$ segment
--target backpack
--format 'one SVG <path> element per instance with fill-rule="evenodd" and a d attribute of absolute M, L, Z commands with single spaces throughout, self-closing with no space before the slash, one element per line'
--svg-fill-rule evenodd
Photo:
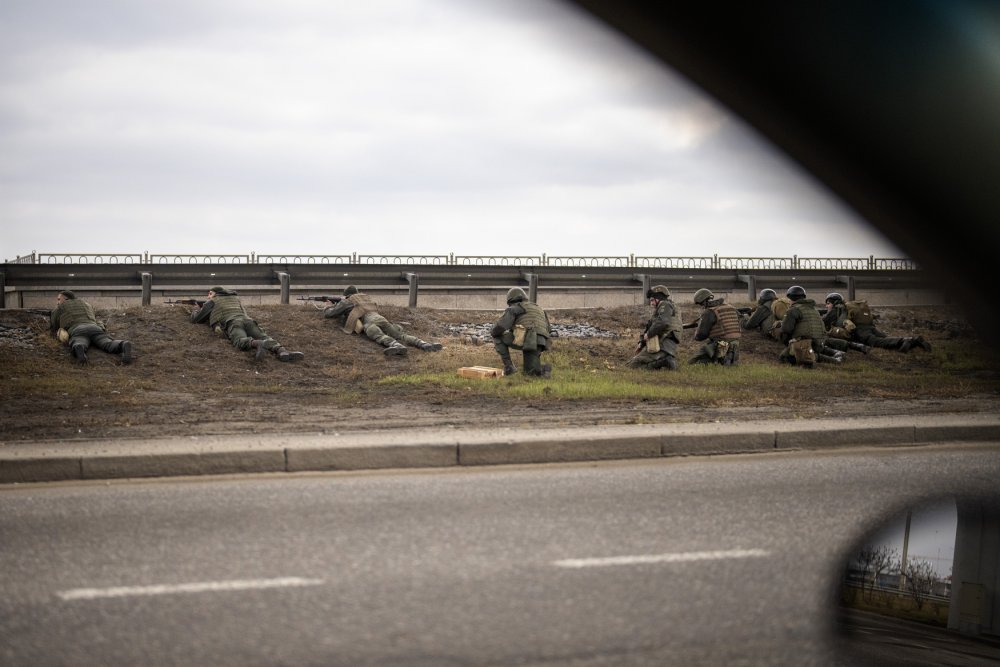
<path fill-rule="evenodd" d="M 776 320 L 782 320 L 787 311 L 791 307 L 792 303 L 791 298 L 784 296 L 773 300 L 771 304 L 771 310 Z"/>
<path fill-rule="evenodd" d="M 872 325 L 875 319 L 866 300 L 855 300 L 846 303 L 847 309 L 847 318 L 851 320 L 855 325 Z"/>

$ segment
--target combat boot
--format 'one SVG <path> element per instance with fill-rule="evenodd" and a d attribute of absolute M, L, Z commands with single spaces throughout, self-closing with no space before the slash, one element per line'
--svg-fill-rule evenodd
<path fill-rule="evenodd" d="M 132 345 L 130 341 L 123 341 L 121 348 L 121 359 L 124 364 L 130 364 L 133 358 L 132 353 Z"/>
<path fill-rule="evenodd" d="M 842 356 L 829 355 L 823 354 L 818 354 L 817 357 L 818 361 L 834 364 L 841 364 L 843 360 Z"/>
<path fill-rule="evenodd" d="M 541 366 L 541 377 L 546 378 L 552 378 L 552 366 L 546 363 Z"/>
<path fill-rule="evenodd" d="M 263 340 L 251 340 L 251 348 L 256 348 L 255 359 L 258 361 L 263 359 L 266 350 L 263 345 Z"/>
<path fill-rule="evenodd" d="M 439 351 L 443 349 L 443 345 L 439 343 L 433 343 L 421 341 L 419 345 L 420 349 L 426 351 L 434 352 Z"/>
<path fill-rule="evenodd" d="M 297 351 L 289 351 L 282 346 L 279 346 L 273 350 L 280 362 L 292 362 L 302 360 L 304 357 L 304 353 Z"/>
<path fill-rule="evenodd" d="M 871 347 L 862 343 L 854 342 L 848 342 L 849 349 L 861 352 L 863 354 L 867 355 L 871 351 Z"/>
<path fill-rule="evenodd" d="M 677 370 L 678 366 L 676 359 L 669 355 L 655 361 L 650 364 L 650 369 L 660 369 Z"/>
<path fill-rule="evenodd" d="M 925 340 L 922 336 L 917 336 L 914 341 L 914 345 L 920 347 L 926 351 L 930 352 L 932 348 L 930 343 Z"/>
<path fill-rule="evenodd" d="M 88 364 L 88 359 L 85 347 L 79 344 L 72 346 L 72 352 L 75 359 L 77 363 L 81 364 Z"/>
<path fill-rule="evenodd" d="M 508 376 L 516 374 L 517 370 L 509 356 L 502 356 L 501 359 L 503 363 L 503 375 Z"/>
<path fill-rule="evenodd" d="M 908 337 L 903 339 L 897 349 L 901 352 L 906 353 L 913 347 L 915 339 L 910 337 Z"/>
<path fill-rule="evenodd" d="M 389 356 L 407 356 L 407 348 L 398 342 L 394 341 L 383 350 L 384 355 Z"/>

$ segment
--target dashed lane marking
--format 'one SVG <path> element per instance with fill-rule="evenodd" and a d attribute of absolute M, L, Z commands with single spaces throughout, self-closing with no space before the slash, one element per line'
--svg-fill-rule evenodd
<path fill-rule="evenodd" d="M 731 559 L 758 558 L 769 556 L 769 552 L 761 549 L 737 549 L 731 550 L 672 553 L 594 558 L 580 558 L 557 560 L 553 564 L 558 567 L 571 568 L 602 567 L 647 564 L 678 563 Z"/>
<path fill-rule="evenodd" d="M 193 593 L 237 591 L 289 587 L 313 586 L 322 584 L 324 580 L 293 577 L 284 578 L 184 583 L 183 584 L 73 589 L 56 593 L 63 600 L 89 600 L 96 599 Z"/>

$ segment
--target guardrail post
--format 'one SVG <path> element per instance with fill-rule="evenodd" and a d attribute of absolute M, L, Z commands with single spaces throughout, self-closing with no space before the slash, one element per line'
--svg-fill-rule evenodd
<path fill-rule="evenodd" d="M 280 289 L 280 303 L 283 305 L 289 305 L 290 280 L 290 275 L 288 272 L 280 271 L 275 271 L 279 281 Z"/>
<path fill-rule="evenodd" d="M 838 284 L 842 284 L 846 286 L 847 295 L 846 300 L 850 301 L 855 299 L 855 280 L 854 276 L 842 275 L 838 275 L 835 279 Z"/>
<path fill-rule="evenodd" d="M 534 273 L 526 273 L 522 275 L 528 281 L 528 299 L 533 302 L 537 303 L 538 275 Z"/>
<path fill-rule="evenodd" d="M 151 296 L 152 274 L 151 272 L 140 272 L 141 282 L 141 306 L 151 306 Z"/>
<path fill-rule="evenodd" d="M 748 300 L 754 303 L 757 299 L 756 280 L 756 276 L 752 275 L 737 275 L 738 279 L 747 285 L 747 290 Z"/>
<path fill-rule="evenodd" d="M 644 301 L 645 295 L 649 292 L 651 285 L 651 276 L 647 274 L 635 274 L 633 277 L 634 280 L 640 281 L 641 285 L 642 297 Z"/>
<path fill-rule="evenodd" d="M 408 304 L 411 309 L 417 307 L 419 275 L 411 272 L 405 272 L 403 277 L 407 280 L 409 288 L 408 293 Z"/>
<path fill-rule="evenodd" d="M 0 309 L 6 309 L 6 295 L 5 272 L 0 272 Z"/>

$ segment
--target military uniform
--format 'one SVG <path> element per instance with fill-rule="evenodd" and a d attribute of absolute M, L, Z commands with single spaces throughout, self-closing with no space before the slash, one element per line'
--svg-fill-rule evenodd
<path fill-rule="evenodd" d="M 383 347 L 383 352 L 388 356 L 404 356 L 407 352 L 406 346 L 415 347 L 425 351 L 438 351 L 442 349 L 442 344 L 428 342 L 407 333 L 398 325 L 391 322 L 377 312 L 377 304 L 367 294 L 360 292 L 354 286 L 349 286 L 344 292 L 345 298 L 339 302 L 324 309 L 324 318 L 340 319 L 346 333 L 364 333 L 367 337 Z"/>
<path fill-rule="evenodd" d="M 191 321 L 195 323 L 206 323 L 217 330 L 221 330 L 236 348 L 244 351 L 256 349 L 256 358 L 261 359 L 265 351 L 272 353 L 282 361 L 298 361 L 305 357 L 303 353 L 289 351 L 273 338 L 253 319 L 246 313 L 236 291 L 218 287 L 211 290 L 214 294 L 205 304 L 191 313 Z"/>
<path fill-rule="evenodd" d="M 550 326 L 547 315 L 543 309 L 533 302 L 527 300 L 527 296 L 521 288 L 512 288 L 507 295 L 508 307 L 491 330 L 495 349 L 504 364 L 504 375 L 510 375 L 516 372 L 510 354 L 510 349 L 522 350 L 523 359 L 523 370 L 526 375 L 541 376 L 550 376 L 551 366 L 541 363 L 541 354 L 549 348 Z"/>
<path fill-rule="evenodd" d="M 851 317 L 848 304 L 841 298 L 839 294 L 833 293 L 826 298 L 831 307 L 823 318 L 825 326 L 849 330 L 850 342 L 865 346 L 907 352 L 916 346 L 930 351 L 931 347 L 922 337 L 902 337 L 888 336 L 877 328 L 874 322 L 874 318 L 865 302 L 856 302 L 854 318 Z M 849 328 L 848 321 L 853 326 Z"/>
<path fill-rule="evenodd" d="M 132 346 L 130 341 L 113 339 L 97 321 L 92 306 L 86 302 L 78 299 L 69 290 L 60 292 L 58 306 L 50 312 L 50 330 L 54 333 L 61 329 L 67 332 L 69 337 L 67 343 L 75 359 L 80 363 L 86 363 L 88 359 L 86 352 L 92 344 L 110 354 L 120 354 L 124 364 L 132 362 Z"/>
<path fill-rule="evenodd" d="M 792 304 L 783 317 L 780 328 L 782 340 L 788 345 L 780 356 L 781 360 L 790 363 L 798 363 L 810 366 L 817 361 L 832 363 L 842 363 L 842 353 L 832 350 L 826 346 L 826 329 L 816 307 L 815 300 L 807 298 L 798 298 Z M 796 350 L 799 345 L 804 352 Z"/>
<path fill-rule="evenodd" d="M 705 341 L 698 354 L 689 360 L 689 364 L 710 363 L 718 363 L 722 365 L 736 365 L 739 359 L 739 340 L 742 334 L 738 311 L 731 305 L 724 303 L 723 299 L 716 299 L 707 289 L 702 289 L 695 293 L 695 303 L 704 306 L 705 310 L 699 320 L 695 335 L 695 341 Z"/>
<path fill-rule="evenodd" d="M 653 369 L 666 368 L 673 370 L 677 368 L 676 356 L 682 327 L 679 311 L 665 286 L 658 285 L 647 292 L 647 298 L 656 300 L 653 316 L 646 325 L 642 341 L 642 349 L 627 362 L 628 367 Z"/>

